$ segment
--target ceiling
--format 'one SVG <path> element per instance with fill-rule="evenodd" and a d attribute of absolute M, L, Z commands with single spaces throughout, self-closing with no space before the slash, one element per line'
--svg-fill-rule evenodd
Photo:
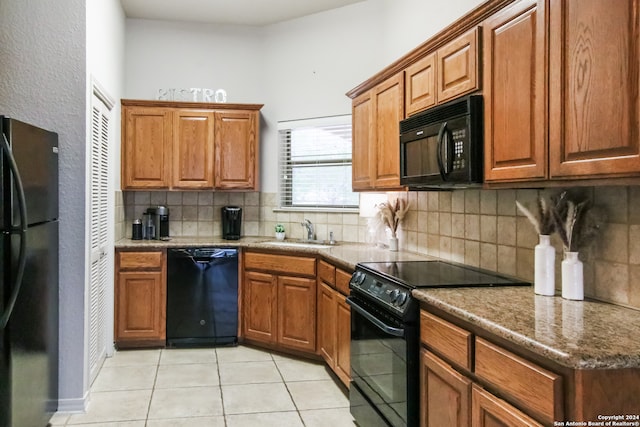
<path fill-rule="evenodd" d="M 236 25 L 263 26 L 333 9 L 360 2 L 365 0 L 120 0 L 127 18 L 135 18 L 220 24 Z"/>

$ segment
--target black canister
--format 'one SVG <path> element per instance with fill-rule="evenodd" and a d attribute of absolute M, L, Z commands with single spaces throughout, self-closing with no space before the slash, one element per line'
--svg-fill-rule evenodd
<path fill-rule="evenodd" d="M 142 223 L 140 219 L 136 219 L 133 221 L 132 228 L 132 240 L 142 240 L 143 238 L 143 228 Z"/>
<path fill-rule="evenodd" d="M 241 235 L 242 212 L 242 208 L 235 206 L 226 206 L 221 208 L 222 224 L 222 235 L 223 239 L 230 240 L 236 240 L 240 239 Z"/>

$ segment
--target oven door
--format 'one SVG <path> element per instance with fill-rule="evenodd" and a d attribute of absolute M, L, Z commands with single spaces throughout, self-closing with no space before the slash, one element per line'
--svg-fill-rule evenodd
<path fill-rule="evenodd" d="M 350 394 L 350 403 L 352 415 L 360 425 L 375 426 L 406 426 L 417 425 L 418 411 L 418 383 L 417 348 L 410 348 L 417 339 L 417 329 L 415 325 L 405 324 L 363 298 L 352 293 L 346 300 L 351 307 L 352 324 L 351 341 L 351 370 L 352 380 Z M 412 357 L 412 352 L 416 352 L 416 357 Z"/>

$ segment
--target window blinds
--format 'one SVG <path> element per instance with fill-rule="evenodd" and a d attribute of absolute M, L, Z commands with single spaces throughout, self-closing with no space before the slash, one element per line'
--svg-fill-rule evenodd
<path fill-rule="evenodd" d="M 309 209 L 340 210 L 358 208 L 358 194 L 352 191 L 351 182 L 352 178 L 351 173 L 352 162 L 351 151 L 351 115 L 306 120 L 279 122 L 279 195 L 280 209 Z"/>

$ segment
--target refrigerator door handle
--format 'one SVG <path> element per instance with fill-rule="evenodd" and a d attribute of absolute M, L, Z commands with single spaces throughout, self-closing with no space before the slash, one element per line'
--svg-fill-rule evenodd
<path fill-rule="evenodd" d="M 18 260 L 18 264 L 15 276 L 15 280 L 12 286 L 12 292 L 5 308 L 4 313 L 0 313 L 0 330 L 5 329 L 14 307 L 22 285 L 22 281 L 26 264 L 26 236 L 27 218 L 26 201 L 23 186 L 15 160 L 6 137 L 3 133 L 2 150 L 6 156 L 10 170 L 13 175 L 15 188 L 17 194 L 20 222 L 19 227 L 11 229 L 11 234 L 18 234 L 20 238 L 20 242 Z"/>

